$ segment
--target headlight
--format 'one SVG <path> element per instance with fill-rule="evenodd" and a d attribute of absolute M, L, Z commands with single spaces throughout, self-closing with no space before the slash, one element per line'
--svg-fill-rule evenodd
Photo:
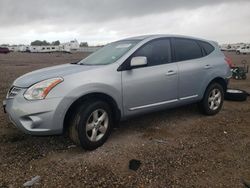
<path fill-rule="evenodd" d="M 28 100 L 39 100 L 44 99 L 51 90 L 52 89 L 58 84 L 62 82 L 64 80 L 61 78 L 51 78 L 37 83 L 28 88 L 24 94 L 24 97 Z"/>

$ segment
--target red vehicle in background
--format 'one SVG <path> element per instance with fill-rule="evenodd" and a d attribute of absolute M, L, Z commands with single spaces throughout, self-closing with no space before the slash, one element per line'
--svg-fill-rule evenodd
<path fill-rule="evenodd" d="M 4 47 L 0 47 L 0 53 L 2 53 L 6 54 L 10 52 L 10 50 L 9 49 Z"/>

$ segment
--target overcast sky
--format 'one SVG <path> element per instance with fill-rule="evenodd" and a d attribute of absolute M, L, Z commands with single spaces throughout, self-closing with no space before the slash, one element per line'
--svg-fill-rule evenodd
<path fill-rule="evenodd" d="M 250 42 L 250 0 L 147 0 L 0 0 L 0 44 L 4 43 L 15 44 L 28 44 L 35 39 L 51 41 L 58 40 L 65 42 L 74 39 L 81 41 L 86 41 L 93 45 L 102 44 L 131 36 L 150 34 L 176 34 L 189 35 L 214 40 L 220 43 L 245 42 Z"/>

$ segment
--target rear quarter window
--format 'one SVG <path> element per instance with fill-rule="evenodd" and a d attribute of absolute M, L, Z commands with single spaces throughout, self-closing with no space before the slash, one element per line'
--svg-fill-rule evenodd
<path fill-rule="evenodd" d="M 174 40 L 174 44 L 176 60 L 179 61 L 183 61 L 188 60 L 195 59 L 203 57 L 202 50 L 200 46 L 195 40 L 189 39 L 175 38 Z"/>
<path fill-rule="evenodd" d="M 200 41 L 198 41 L 198 42 L 205 52 L 207 56 L 208 55 L 214 51 L 215 49 L 212 45 L 206 42 Z"/>

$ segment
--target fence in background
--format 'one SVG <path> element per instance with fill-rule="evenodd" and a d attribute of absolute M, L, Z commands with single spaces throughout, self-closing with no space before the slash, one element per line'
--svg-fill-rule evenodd
<path fill-rule="evenodd" d="M 79 47 L 81 48 L 77 49 L 77 51 L 82 52 L 94 52 L 101 48 L 102 47 Z"/>

